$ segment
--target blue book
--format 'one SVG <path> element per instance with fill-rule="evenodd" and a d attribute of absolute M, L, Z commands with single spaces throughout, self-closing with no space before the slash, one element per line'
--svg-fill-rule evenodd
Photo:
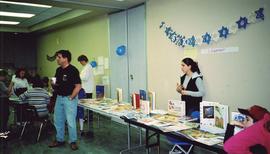
<path fill-rule="evenodd" d="M 104 98 L 104 85 L 96 85 L 96 97 L 97 99 L 101 99 Z"/>
<path fill-rule="evenodd" d="M 139 90 L 140 96 L 141 101 L 142 100 L 146 100 L 146 91 L 144 90 Z"/>

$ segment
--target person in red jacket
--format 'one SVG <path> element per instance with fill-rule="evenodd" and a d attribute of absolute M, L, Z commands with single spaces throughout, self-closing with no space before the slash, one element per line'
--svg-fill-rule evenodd
<path fill-rule="evenodd" d="M 270 152 L 270 115 L 269 113 L 265 113 L 262 119 L 256 122 L 251 126 L 238 133 L 227 140 L 224 144 L 224 150 L 229 154 L 252 154 L 256 153 L 261 154 L 269 154 Z"/>

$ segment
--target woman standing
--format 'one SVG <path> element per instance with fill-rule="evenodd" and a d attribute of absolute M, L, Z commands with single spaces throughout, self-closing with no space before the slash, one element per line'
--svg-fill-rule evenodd
<path fill-rule="evenodd" d="M 200 109 L 200 102 L 202 101 L 202 97 L 205 95 L 205 91 L 203 82 L 203 78 L 201 74 L 200 70 L 197 63 L 195 62 L 190 58 L 185 58 L 184 60 L 183 58 L 181 65 L 181 69 L 184 74 L 181 78 L 180 80 L 181 82 L 181 86 L 178 82 L 176 90 L 181 94 L 181 98 L 183 102 L 184 100 L 186 104 L 186 115 L 188 115 L 190 116 L 193 111 L 199 111 Z"/>

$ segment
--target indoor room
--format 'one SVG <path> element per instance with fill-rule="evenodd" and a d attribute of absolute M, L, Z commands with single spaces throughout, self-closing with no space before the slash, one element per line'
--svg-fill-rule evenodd
<path fill-rule="evenodd" d="M 24 154 L 28 153 L 41 154 L 73 153 L 84 154 L 124 154 L 129 153 L 168 154 L 198 154 L 221 153 L 236 154 L 241 153 L 270 154 L 270 94 L 270 70 L 269 53 L 270 0 L 226 0 L 215 0 L 97 0 L 0 0 L 0 131 L 0 154 Z"/>

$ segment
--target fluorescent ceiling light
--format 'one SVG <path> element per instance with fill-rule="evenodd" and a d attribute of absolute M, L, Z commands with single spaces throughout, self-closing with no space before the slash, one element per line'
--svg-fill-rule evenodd
<path fill-rule="evenodd" d="M 31 6 L 38 7 L 50 8 L 53 6 L 39 4 L 29 3 L 23 2 L 19 2 L 5 1 L 0 0 L 0 3 L 10 4 L 21 5 Z"/>
<path fill-rule="evenodd" d="M 0 24 L 11 25 L 16 25 L 20 23 L 21 22 L 9 21 L 0 21 Z"/>
<path fill-rule="evenodd" d="M 6 16 L 15 17 L 30 18 L 34 16 L 35 14 L 24 13 L 20 13 L 10 12 L 0 11 L 0 16 Z"/>

